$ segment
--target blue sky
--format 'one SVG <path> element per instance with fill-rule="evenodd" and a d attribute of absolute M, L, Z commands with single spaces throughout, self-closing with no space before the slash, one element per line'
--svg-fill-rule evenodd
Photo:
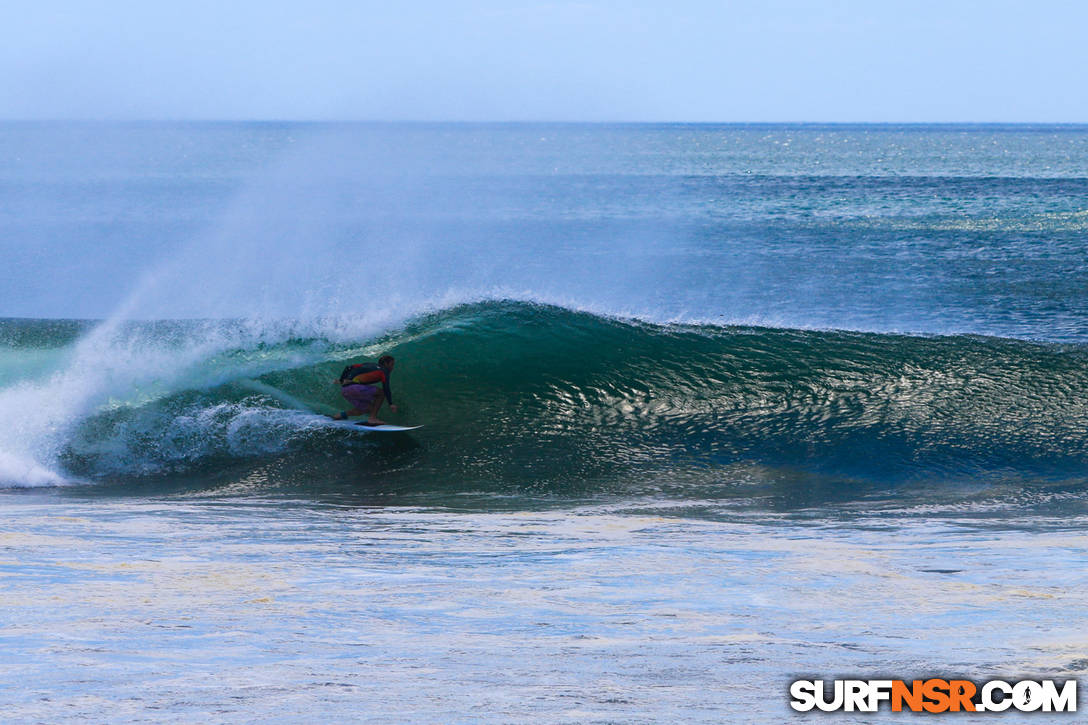
<path fill-rule="evenodd" d="M 982 2 L 741 0 L 656 2 L 596 0 L 536 2 L 485 0 L 475 2 L 205 1 L 168 2 L 9 0 L 0 5 L 0 118 L 125 119 L 517 120 L 658 121 L 1088 122 L 1088 96 L 1083 89 L 1088 60 L 1088 2 L 1051 0 Z"/>

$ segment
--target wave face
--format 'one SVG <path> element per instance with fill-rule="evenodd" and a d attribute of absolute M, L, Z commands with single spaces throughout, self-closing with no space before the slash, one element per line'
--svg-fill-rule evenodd
<path fill-rule="evenodd" d="M 696 497 L 743 482 L 791 479 L 827 482 L 830 492 L 808 487 L 804 496 L 843 494 L 853 489 L 925 481 L 1077 478 L 1088 464 L 1088 347 L 969 336 L 924 337 L 871 333 L 655 324 L 619 320 L 548 305 L 488 301 L 421 316 L 383 337 L 356 340 L 297 337 L 224 349 L 190 364 L 173 367 L 158 358 L 138 384 L 103 398 L 53 444 L 54 467 L 35 450 L 22 450 L 38 469 L 39 484 L 57 478 L 121 482 L 212 480 L 221 475 L 298 489 L 341 480 L 388 492 L 429 486 L 446 491 L 532 492 L 544 495 L 671 492 Z M 427 426 L 412 437 L 378 438 L 330 428 L 297 408 L 328 412 L 344 405 L 332 381 L 347 361 L 380 353 L 398 356 L 394 385 L 403 420 Z M 74 331 L 52 322 L 7 324 L 8 359 L 22 355 L 37 365 L 51 345 L 69 343 Z M 235 323 L 132 323 L 142 339 L 168 340 L 180 348 Z M 8 475 L 30 477 L 9 464 Z"/>

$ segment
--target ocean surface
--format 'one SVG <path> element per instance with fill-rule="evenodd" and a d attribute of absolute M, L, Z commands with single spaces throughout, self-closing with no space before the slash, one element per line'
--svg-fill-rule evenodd
<path fill-rule="evenodd" d="M 1088 126 L 5 123 L 0 128 L 0 707 L 9 722 L 805 722 L 787 703 L 791 680 L 848 677 L 1074 678 L 1088 672 L 1088 573 Z M 346 363 L 396 355 L 392 422 L 425 427 L 395 436 L 347 432 L 314 415 L 346 408 L 334 380 Z"/>

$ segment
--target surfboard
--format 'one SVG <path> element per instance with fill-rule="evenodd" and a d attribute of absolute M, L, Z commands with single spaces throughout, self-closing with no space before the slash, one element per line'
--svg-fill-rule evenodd
<path fill-rule="evenodd" d="M 422 425 L 412 426 L 404 426 L 388 424 L 373 426 L 360 425 L 360 418 L 353 420 L 333 420 L 327 416 L 308 411 L 294 411 L 289 414 L 296 424 L 309 429 L 318 428 L 338 428 L 355 432 L 370 433 L 374 432 L 381 433 L 389 433 L 410 431 L 422 428 Z"/>
<path fill-rule="evenodd" d="M 412 426 L 401 426 L 389 424 L 373 426 L 364 425 L 358 422 L 348 420 L 334 421 L 330 419 L 326 423 L 327 426 L 346 429 L 354 432 L 371 433 L 377 432 L 382 433 L 401 432 L 415 430 L 423 427 L 422 425 Z"/>

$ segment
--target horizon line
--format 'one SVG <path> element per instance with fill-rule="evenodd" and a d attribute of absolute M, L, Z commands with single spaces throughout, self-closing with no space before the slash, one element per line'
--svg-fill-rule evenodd
<path fill-rule="evenodd" d="M 1087 126 L 1088 121 L 864 121 L 780 120 L 774 121 L 640 120 L 544 120 L 522 119 L 517 120 L 415 119 L 345 119 L 295 118 L 54 118 L 0 118 L 0 123 L 89 124 L 161 124 L 182 123 L 205 124 L 255 123 L 276 124 L 316 124 L 393 125 L 542 125 L 675 125 L 701 126 Z"/>

